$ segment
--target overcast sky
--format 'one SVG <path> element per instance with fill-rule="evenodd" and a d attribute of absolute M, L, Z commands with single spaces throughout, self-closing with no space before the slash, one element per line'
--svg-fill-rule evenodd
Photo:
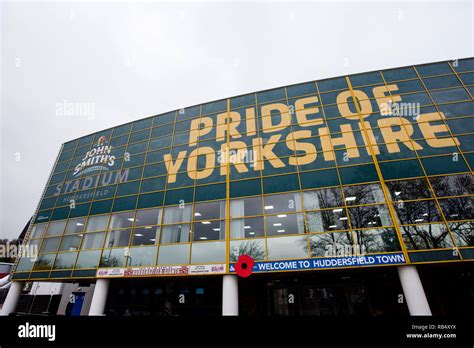
<path fill-rule="evenodd" d="M 35 210 L 60 147 L 63 142 L 109 127 L 182 107 L 231 96 L 305 81 L 386 68 L 473 56 L 473 1 L 412 2 L 337 1 L 285 2 L 148 2 L 142 3 L 48 2 L 36 3 L 7 1 L 1 4 L 1 136 L 0 237 L 16 238 Z M 91 108 L 93 114 L 62 115 L 57 108 L 65 103 Z"/>

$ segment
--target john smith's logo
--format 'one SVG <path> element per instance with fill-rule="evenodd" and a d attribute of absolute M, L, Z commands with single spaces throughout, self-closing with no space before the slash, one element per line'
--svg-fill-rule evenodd
<path fill-rule="evenodd" d="M 94 171 L 105 170 L 105 171 L 109 170 L 109 167 L 113 166 L 115 162 L 115 156 L 111 155 L 112 146 L 108 144 L 108 140 L 106 136 L 101 136 L 91 150 L 86 153 L 84 157 L 78 165 L 76 165 L 73 175 L 74 177 Z"/>
<path fill-rule="evenodd" d="M 107 138 L 105 136 L 101 136 L 98 140 L 97 145 L 98 146 L 104 145 L 107 141 Z"/>

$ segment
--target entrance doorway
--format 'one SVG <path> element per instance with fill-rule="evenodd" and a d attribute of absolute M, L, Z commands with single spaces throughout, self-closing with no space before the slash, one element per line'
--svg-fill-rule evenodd
<path fill-rule="evenodd" d="M 211 316 L 220 316 L 222 312 L 222 277 L 205 276 L 207 277 L 180 277 L 114 280 L 111 284 L 106 305 L 106 315 L 113 316 L 177 316 L 188 317 Z"/>
<path fill-rule="evenodd" d="M 408 315 L 406 304 L 398 302 L 399 294 L 403 294 L 396 270 L 388 267 L 383 269 L 355 270 L 338 270 L 311 272 L 295 272 L 263 274 L 253 274 L 250 278 L 239 279 L 239 302 L 241 315 L 265 317 L 282 316 L 312 316 L 332 318 L 379 316 L 395 317 Z"/>

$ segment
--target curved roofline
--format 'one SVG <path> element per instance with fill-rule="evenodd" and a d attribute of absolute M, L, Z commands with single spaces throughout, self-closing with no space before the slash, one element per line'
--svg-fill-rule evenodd
<path fill-rule="evenodd" d="M 369 71 L 365 71 L 360 73 L 347 74 L 315 80 L 311 80 L 280 86 L 270 88 L 252 92 L 245 93 L 228 97 L 217 99 L 196 104 L 189 106 L 183 108 L 191 108 L 197 106 L 215 102 L 232 98 L 236 98 L 242 96 L 254 93 L 258 93 L 280 88 L 284 88 L 302 84 L 327 80 L 340 78 L 342 77 L 358 75 L 362 74 L 366 74 L 374 72 L 405 68 L 417 66 L 421 66 L 434 64 L 453 61 L 451 60 L 443 60 L 439 61 L 417 64 L 407 65 L 398 67 L 382 69 L 378 69 Z M 139 121 L 147 119 L 156 117 L 160 115 L 178 111 L 182 109 L 176 109 L 164 112 L 154 115 L 145 117 L 110 127 L 87 134 L 73 139 L 61 144 L 64 145 L 88 136 L 111 129 L 133 123 Z M 463 60 L 470 59 L 474 58 L 473 56 L 470 57 L 456 58 L 452 60 Z"/>

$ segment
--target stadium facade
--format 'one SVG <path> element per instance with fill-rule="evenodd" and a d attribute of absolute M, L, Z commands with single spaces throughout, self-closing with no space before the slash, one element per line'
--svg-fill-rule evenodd
<path fill-rule="evenodd" d="M 11 277 L 13 283 L 4 313 L 13 311 L 23 282 L 38 281 L 96 283 L 89 314 L 126 315 L 238 315 L 297 315 L 393 315 L 445 313 L 450 306 L 441 295 L 447 290 L 432 280 L 449 279 L 468 290 L 473 284 L 472 275 L 466 271 L 474 257 L 474 238 L 472 214 L 474 151 L 474 58 L 468 58 L 339 77 L 257 92 L 181 109 L 107 129 L 63 144 L 25 240 L 28 246 L 36 245 L 40 256 L 20 258 Z M 248 255 L 255 261 L 250 278 L 236 276 L 240 255 Z M 472 296 L 460 297 L 467 301 L 460 305 L 472 309 Z M 431 287 L 439 287 L 431 295 Z"/>

